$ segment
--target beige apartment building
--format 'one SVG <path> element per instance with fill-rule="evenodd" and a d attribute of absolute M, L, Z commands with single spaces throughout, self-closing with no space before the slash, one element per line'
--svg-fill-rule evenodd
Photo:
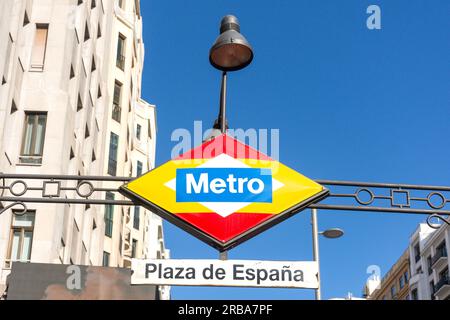
<path fill-rule="evenodd" d="M 106 176 L 139 176 L 155 166 L 156 119 L 155 107 L 141 99 L 141 81 L 144 57 L 140 0 L 1 0 L 0 5 L 0 171 L 4 173 Z M 161 218 L 142 208 L 94 205 L 30 204 L 26 215 L 16 216 L 9 210 L 0 215 L 0 296 L 13 261 L 130 267 L 131 258 L 169 258 L 169 250 L 165 250 Z M 119 187 L 117 182 L 94 182 L 95 186 L 106 189 Z M 124 199 L 117 194 L 103 192 L 104 199 Z M 161 288 L 163 298 L 169 297 L 169 288 Z"/>
<path fill-rule="evenodd" d="M 372 290 L 366 285 L 365 292 L 367 300 L 410 300 L 409 280 L 410 278 L 410 267 L 409 250 L 406 250 L 381 280 L 376 287 Z"/>

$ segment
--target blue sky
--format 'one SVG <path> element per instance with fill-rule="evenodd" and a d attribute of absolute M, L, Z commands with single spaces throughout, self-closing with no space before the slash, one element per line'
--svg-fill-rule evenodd
<path fill-rule="evenodd" d="M 174 144 L 169 138 L 175 128 L 193 129 L 193 120 L 203 120 L 205 126 L 213 123 L 218 111 L 220 73 L 209 65 L 208 52 L 218 33 L 220 19 L 227 14 L 234 14 L 240 19 L 242 32 L 252 44 L 256 58 L 248 68 L 229 75 L 228 118 L 231 128 L 274 128 L 280 130 L 280 161 L 311 178 L 439 185 L 449 185 L 450 177 L 449 157 L 450 117 L 450 41 L 449 0 L 415 1 L 312 0 L 252 1 L 218 0 L 186 1 L 176 0 L 155 1 L 143 0 L 142 4 L 146 57 L 143 84 L 143 98 L 157 105 L 158 122 L 157 163 L 161 164 L 169 159 Z M 379 265 L 384 274 L 406 248 L 409 236 L 425 216 L 353 212 L 319 211 L 319 228 L 342 227 L 347 234 L 339 240 L 320 239 L 323 299 L 342 296 L 350 292 L 358 296 L 367 278 L 366 269 L 369 265 Z M 230 251 L 230 259 L 312 260 L 311 233 L 309 211 L 305 211 Z M 311 290 L 183 287 L 172 287 L 174 299 L 313 299 Z M 178 228 L 165 222 L 166 246 L 171 249 L 173 258 L 206 259 L 219 257 L 216 251 Z M 382 12 L 382 30 L 366 29 L 366 8 L 371 4 L 380 5 Z"/>

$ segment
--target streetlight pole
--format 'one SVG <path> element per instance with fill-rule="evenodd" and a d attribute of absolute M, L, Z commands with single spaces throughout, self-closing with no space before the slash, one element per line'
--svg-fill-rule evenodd
<path fill-rule="evenodd" d="M 317 209 L 311 209 L 311 222 L 312 226 L 313 248 L 313 261 L 317 262 L 318 268 L 317 279 L 318 277 L 318 287 L 315 291 L 315 299 L 317 300 L 321 300 L 321 290 L 320 269 L 319 246 L 318 235 L 319 237 L 317 218 Z"/>
<path fill-rule="evenodd" d="M 220 130 L 222 134 L 226 133 L 226 131 L 228 128 L 226 116 L 226 106 L 227 84 L 227 72 L 223 70 L 222 75 L 222 80 L 220 98 L 220 105 L 219 114 L 213 128 L 216 129 Z"/>
<path fill-rule="evenodd" d="M 344 235 L 344 231 L 340 229 L 336 228 L 327 229 L 327 230 L 319 232 L 318 229 L 317 213 L 317 209 L 311 209 L 312 238 L 313 242 L 313 261 L 317 262 L 318 269 L 317 274 L 318 282 L 318 286 L 315 290 L 315 300 L 321 300 L 321 283 L 320 266 L 319 243 L 319 235 L 323 236 L 330 239 L 335 239 L 340 237 Z"/>
<path fill-rule="evenodd" d="M 219 114 L 217 119 L 213 127 L 215 129 L 219 130 L 222 134 L 226 133 L 226 132 L 228 128 L 226 117 L 226 105 L 227 83 L 227 72 L 223 70 L 222 75 L 222 80 L 220 98 L 220 105 Z M 228 259 L 228 253 L 229 252 L 225 251 L 219 253 L 219 259 L 223 261 L 229 260 Z"/>

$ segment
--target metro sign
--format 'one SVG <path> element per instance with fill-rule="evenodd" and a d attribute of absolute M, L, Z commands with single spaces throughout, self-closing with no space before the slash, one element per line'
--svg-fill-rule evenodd
<path fill-rule="evenodd" d="M 204 144 L 122 186 L 120 190 L 123 194 L 217 249 L 223 251 L 230 249 L 301 211 L 309 205 L 326 197 L 329 191 L 322 186 L 252 148 L 227 135 L 223 134 Z"/>

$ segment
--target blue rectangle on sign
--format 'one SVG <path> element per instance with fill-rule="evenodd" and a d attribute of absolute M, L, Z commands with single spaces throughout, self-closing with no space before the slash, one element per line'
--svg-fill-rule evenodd
<path fill-rule="evenodd" d="M 248 168 L 191 168 L 187 169 L 176 169 L 176 202 L 247 202 L 252 203 L 256 202 L 263 203 L 272 203 L 272 173 L 270 169 Z"/>

